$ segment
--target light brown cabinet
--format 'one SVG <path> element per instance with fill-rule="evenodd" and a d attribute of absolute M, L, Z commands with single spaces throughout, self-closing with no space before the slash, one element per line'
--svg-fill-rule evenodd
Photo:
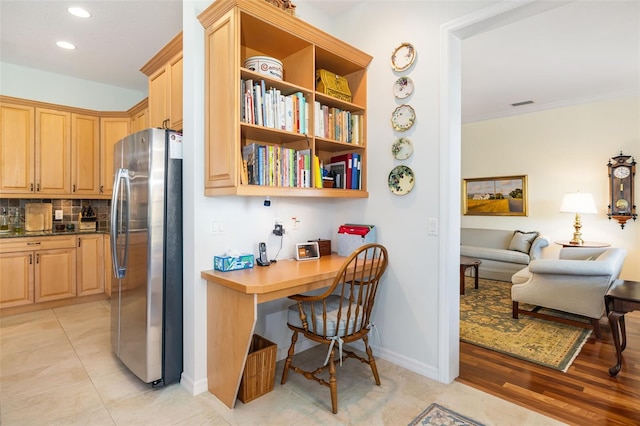
<path fill-rule="evenodd" d="M 88 234 L 77 236 L 77 296 L 81 296 L 104 293 L 105 280 L 104 273 L 105 270 L 103 234 Z"/>
<path fill-rule="evenodd" d="M 100 194 L 110 196 L 112 191 L 114 171 L 113 167 L 113 152 L 115 144 L 121 139 L 130 134 L 130 119 L 127 117 L 101 117 L 100 122 L 101 158 L 101 167 Z"/>
<path fill-rule="evenodd" d="M 366 165 L 367 152 L 366 121 L 367 89 L 366 79 L 368 66 L 372 57 L 265 2 L 246 0 L 227 0 L 215 2 L 198 17 L 205 30 L 205 196 L 228 195 L 265 196 L 341 197 L 360 198 L 368 197 Z M 361 156 L 361 189 L 316 188 L 312 177 L 311 188 L 249 184 L 243 177 L 243 148 L 253 143 L 269 146 L 290 148 L 296 151 L 308 150 L 325 164 L 330 163 L 332 157 L 355 153 Z M 307 134 L 251 124 L 242 119 L 241 80 L 264 81 L 267 89 L 271 88 L 286 96 L 299 93 L 309 106 Z M 362 124 L 359 143 L 350 143 L 315 135 L 315 124 L 319 124 L 319 114 L 315 109 L 315 103 L 359 116 Z M 350 103 L 316 91 L 316 72 L 323 69 L 347 79 L 352 96 Z M 253 56 L 271 56 L 282 62 L 284 70 L 284 79 L 280 80 L 263 75 L 243 67 L 244 60 Z"/>
<path fill-rule="evenodd" d="M 41 195 L 63 195 L 70 194 L 71 184 L 71 116 L 70 112 L 35 107 L 35 138 L 36 142 L 35 157 L 36 168 L 35 193 Z"/>
<path fill-rule="evenodd" d="M 155 127 L 168 128 L 176 130 L 182 130 L 183 122 L 183 107 L 182 103 L 183 85 L 182 32 L 173 39 L 145 65 L 140 70 L 149 77 L 148 103 L 149 127 Z"/>
<path fill-rule="evenodd" d="M 130 129 L 131 127 L 131 133 L 135 133 L 150 127 L 148 124 L 148 107 L 145 106 L 143 109 L 132 112 Z M 145 105 L 147 105 L 147 100 L 145 100 Z"/>
<path fill-rule="evenodd" d="M 72 113 L 71 118 L 71 160 L 72 168 L 71 193 L 75 195 L 100 195 L 100 124 L 99 117 Z"/>
<path fill-rule="evenodd" d="M 0 191 L 5 194 L 26 193 L 33 192 L 35 181 L 35 107 L 5 102 L 0 102 Z"/>
<path fill-rule="evenodd" d="M 13 238 L 4 239 L 0 241 L 0 307 L 4 308 L 74 297 L 76 293 L 76 236 L 64 236 L 62 237 L 35 237 Z"/>

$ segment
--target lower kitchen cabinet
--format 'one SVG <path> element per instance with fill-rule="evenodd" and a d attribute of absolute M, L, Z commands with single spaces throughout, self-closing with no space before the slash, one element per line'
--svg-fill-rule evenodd
<path fill-rule="evenodd" d="M 72 248 L 66 248 L 50 250 L 39 250 L 34 253 L 35 260 L 34 264 L 35 272 L 35 303 L 63 299 L 76 296 L 76 251 L 75 246 Z"/>
<path fill-rule="evenodd" d="M 105 268 L 104 257 L 103 234 L 89 234 L 87 235 L 79 235 L 77 238 L 78 243 L 77 256 L 77 296 L 104 293 L 104 274 Z"/>
<path fill-rule="evenodd" d="M 34 303 L 34 270 L 33 266 L 34 258 L 34 252 L 28 252 L 6 253 L 0 253 L 0 308 L 5 308 Z"/>

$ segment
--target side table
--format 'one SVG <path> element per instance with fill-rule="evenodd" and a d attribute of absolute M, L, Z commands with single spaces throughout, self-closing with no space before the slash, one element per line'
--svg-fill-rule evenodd
<path fill-rule="evenodd" d="M 563 248 L 568 247 L 594 248 L 603 248 L 608 247 L 611 245 L 609 243 L 593 242 L 585 241 L 581 244 L 573 244 L 568 240 L 564 240 L 560 241 L 555 241 L 555 244 L 561 245 Z"/>
<path fill-rule="evenodd" d="M 479 259 L 460 255 L 460 295 L 465 295 L 465 272 L 468 268 L 472 268 L 474 273 L 475 285 L 475 289 L 478 289 L 478 279 L 479 265 L 483 262 Z"/>
<path fill-rule="evenodd" d="M 605 304 L 616 350 L 617 364 L 609 369 L 609 374 L 613 377 L 617 375 L 621 369 L 622 357 L 622 352 L 626 347 L 626 331 L 625 327 L 624 314 L 640 309 L 640 282 L 623 280 L 616 280 L 609 288 L 605 295 Z"/>

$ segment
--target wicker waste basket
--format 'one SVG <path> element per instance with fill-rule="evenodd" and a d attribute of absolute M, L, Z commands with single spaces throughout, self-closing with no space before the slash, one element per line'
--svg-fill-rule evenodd
<path fill-rule="evenodd" d="M 251 401 L 273 390 L 275 377 L 277 345 L 274 343 L 254 333 L 251 343 L 237 398 L 244 403 Z"/>

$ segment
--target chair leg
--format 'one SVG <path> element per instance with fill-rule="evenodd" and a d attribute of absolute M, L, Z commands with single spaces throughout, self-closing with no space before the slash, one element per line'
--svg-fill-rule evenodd
<path fill-rule="evenodd" d="M 329 360 L 329 373 L 330 377 L 329 380 L 329 384 L 331 395 L 332 410 L 335 415 L 338 411 L 337 386 L 336 371 L 334 358 L 335 352 L 335 348 L 332 348 Z"/>
<path fill-rule="evenodd" d="M 363 339 L 368 357 L 369 364 L 371 368 L 376 384 L 376 385 L 380 386 L 381 382 L 379 376 L 376 363 L 370 346 L 368 342 L 368 337 L 364 335 Z"/>
<path fill-rule="evenodd" d="M 512 317 L 513 319 L 517 319 L 519 318 L 518 314 L 519 306 L 519 302 L 515 301 L 513 301 L 512 306 Z"/>
<path fill-rule="evenodd" d="M 291 341 L 291 345 L 288 351 L 288 355 L 285 362 L 282 375 L 281 384 L 285 384 L 288 376 L 288 372 L 290 367 L 292 363 L 292 359 L 295 352 L 295 345 L 297 341 L 298 337 L 298 332 L 294 330 L 292 336 Z"/>
<path fill-rule="evenodd" d="M 600 327 L 599 320 L 597 319 L 592 318 L 591 321 L 591 322 L 596 339 L 601 339 L 602 335 Z"/>

